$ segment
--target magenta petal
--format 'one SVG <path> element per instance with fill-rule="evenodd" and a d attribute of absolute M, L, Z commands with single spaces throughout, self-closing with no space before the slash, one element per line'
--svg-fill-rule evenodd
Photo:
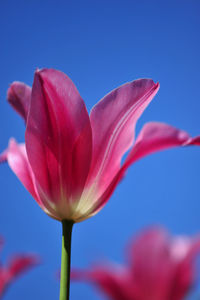
<path fill-rule="evenodd" d="M 198 137 L 192 138 L 187 142 L 187 145 L 198 145 L 199 147 L 200 143 L 200 136 L 196 136 Z"/>
<path fill-rule="evenodd" d="M 146 124 L 145 124 L 138 136 L 134 146 L 132 149 L 125 162 L 125 166 L 127 167 L 134 162 L 139 159 L 143 157 L 152 153 L 173 147 L 178 146 L 182 146 L 187 145 L 188 142 L 191 142 L 191 139 L 187 132 L 178 129 L 167 124 L 156 122 L 151 122 Z"/>
<path fill-rule="evenodd" d="M 174 268 L 176 267 L 176 263 L 171 260 L 169 245 L 170 241 L 168 235 L 164 230 L 157 228 L 147 230 L 133 241 L 132 247 L 130 249 L 130 261 L 129 263 L 135 285 L 137 287 L 139 299 L 145 299 L 145 294 L 148 292 L 150 299 L 168 299 L 167 295 L 171 288 L 171 279 L 173 276 Z"/>
<path fill-rule="evenodd" d="M 99 265 L 95 266 L 89 271 L 72 270 L 72 274 L 71 279 L 74 280 L 86 281 L 90 282 L 94 284 L 110 298 L 108 299 L 119 300 L 138 300 L 134 296 L 134 288 L 131 276 L 128 272 L 126 272 L 125 268 L 121 268 L 118 266 L 112 265 L 103 267 Z"/>
<path fill-rule="evenodd" d="M 117 267 L 108 263 L 104 266 L 100 264 L 85 271 L 78 271 L 76 270 L 72 272 L 72 279 L 87 281 L 97 285 L 105 294 L 115 300 L 145 300 L 149 299 L 162 300 L 183 300 L 190 290 L 195 281 L 195 267 L 194 260 L 200 252 L 200 237 L 191 238 L 184 236 L 171 237 L 163 228 L 156 227 L 145 230 L 137 236 L 128 247 L 128 260 L 126 265 Z"/>
<path fill-rule="evenodd" d="M 200 237 L 193 238 L 191 239 L 187 239 L 183 237 L 179 240 L 175 240 L 174 243 L 175 247 L 178 248 L 175 253 L 176 257 L 178 251 L 178 258 L 184 258 L 180 261 L 176 274 L 176 285 L 177 289 L 173 288 L 171 293 L 172 295 L 171 299 L 174 300 L 179 300 L 183 299 L 195 282 L 196 272 L 195 264 L 195 260 L 199 254 L 200 252 Z"/>
<path fill-rule="evenodd" d="M 27 255 L 23 255 L 22 254 L 18 255 L 15 255 L 10 261 L 7 267 L 0 267 L 0 297 L 2 297 L 2 296 L 8 287 L 16 278 L 24 273 L 33 267 L 39 264 L 40 260 L 39 256 L 31 254 Z"/>
<path fill-rule="evenodd" d="M 96 181 L 101 191 L 105 190 L 106 188 L 113 179 L 120 167 L 121 160 L 124 154 L 130 147 L 133 143 L 134 137 L 135 126 L 138 119 L 142 113 L 159 89 L 159 84 L 155 84 L 151 79 L 140 79 L 124 85 L 114 90 L 103 98 L 102 100 L 95 105 L 91 112 L 90 116 L 93 138 L 93 156 L 89 181 Z"/>
<path fill-rule="evenodd" d="M 200 137 L 192 138 L 189 136 L 187 132 L 178 129 L 167 124 L 156 122 L 151 122 L 146 124 L 145 124 L 137 138 L 135 143 L 125 161 L 123 165 L 119 170 L 107 188 L 98 199 L 97 204 L 94 209 L 95 213 L 99 210 L 104 206 L 111 195 L 122 178 L 123 178 L 128 167 L 136 161 L 146 156 L 155 152 L 174 147 L 179 146 L 199 145 Z"/>
<path fill-rule="evenodd" d="M 11 105 L 21 116 L 26 121 L 30 103 L 31 97 L 31 87 L 21 82 L 13 82 L 8 90 L 7 95 L 7 97 L 8 101 Z"/>
<path fill-rule="evenodd" d="M 174 277 L 171 283 L 172 287 L 171 288 L 171 293 L 168 297 L 172 300 L 180 300 L 184 299 L 185 295 L 187 295 L 189 290 L 193 287 L 196 277 L 195 259 L 196 259 L 200 252 L 200 237 L 192 238 L 188 238 L 183 236 L 175 239 L 172 241 L 171 246 L 172 253 L 174 257 L 177 261 L 176 272 Z"/>
<path fill-rule="evenodd" d="M 9 279 L 11 280 L 20 275 L 31 268 L 39 264 L 40 262 L 40 258 L 36 255 L 17 255 L 11 259 L 9 263 L 8 270 Z"/>
<path fill-rule="evenodd" d="M 145 299 L 145 288 L 149 294 L 149 298 L 160 299 L 182 300 L 188 292 L 194 282 L 195 267 L 194 269 L 194 260 L 200 251 L 200 238 L 190 238 L 182 236 L 171 238 L 164 230 L 157 228 L 147 230 L 135 240 L 134 240 L 131 249 L 130 247 L 129 263 L 131 267 L 134 281 L 140 295 L 139 299 Z"/>
<path fill-rule="evenodd" d="M 72 81 L 62 72 L 50 69 L 45 69 L 36 72 L 33 85 L 31 102 L 26 131 L 26 146 L 28 158 L 37 181 L 41 188 L 53 203 L 60 200 L 69 201 L 79 197 L 82 192 L 88 173 L 90 165 L 92 145 L 91 134 L 91 128 L 88 114 L 85 105 Z"/>
<path fill-rule="evenodd" d="M 29 192 L 44 211 L 53 218 L 57 220 L 57 216 L 54 208 L 49 205 L 48 200 L 45 196 L 44 194 L 42 198 L 41 198 L 38 193 L 38 185 L 35 178 L 28 160 L 26 151 L 25 144 L 17 144 L 15 140 L 11 138 L 9 145 L 9 146 L 3 153 L 4 162 L 5 161 L 7 161 L 9 165 L 12 170 L 16 175 L 24 186 Z M 0 156 L 0 162 L 1 160 L 1 154 Z"/>
<path fill-rule="evenodd" d="M 7 270 L 6 270 L 2 267 L 0 267 L 0 297 L 1 299 L 7 287 L 8 281 Z"/>
<path fill-rule="evenodd" d="M 11 139 L 7 151 L 7 160 L 10 167 L 25 187 L 35 199 L 38 203 L 39 205 L 43 207 L 43 206 L 37 194 L 34 181 L 34 176 L 33 174 L 27 158 L 25 146 L 24 144 L 17 144 L 14 139 Z"/>

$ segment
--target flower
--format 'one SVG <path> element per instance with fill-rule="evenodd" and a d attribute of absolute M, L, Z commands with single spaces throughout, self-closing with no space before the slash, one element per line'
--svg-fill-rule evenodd
<path fill-rule="evenodd" d="M 40 261 L 39 257 L 37 255 L 31 254 L 19 254 L 12 257 L 6 266 L 0 265 L 0 298 L 1 298 L 10 284 L 19 276 L 30 269 L 31 268 L 37 265 Z M 1 237 L 0 239 L 0 249 L 2 249 L 3 244 L 3 240 Z"/>
<path fill-rule="evenodd" d="M 145 125 L 134 144 L 134 133 L 137 120 L 159 89 L 159 83 L 155 84 L 151 79 L 141 79 L 125 84 L 109 93 L 93 107 L 89 117 L 84 103 L 72 81 L 66 75 L 59 71 L 51 69 L 36 70 L 32 89 L 23 83 L 15 82 L 11 85 L 8 91 L 8 101 L 24 119 L 26 123 L 25 144 L 17 144 L 12 138 L 7 150 L 2 153 L 0 161 L 8 160 L 8 164 L 43 210 L 52 217 L 61 221 L 65 219 L 79 222 L 96 214 L 105 204 L 130 165 L 137 160 L 156 151 L 176 146 L 194 144 L 200 145 L 200 137 L 193 139 L 185 132 L 174 128 L 166 124 L 158 123 L 149 123 Z M 122 166 L 121 161 L 123 156 L 130 148 L 130 152 Z"/>
<path fill-rule="evenodd" d="M 163 228 L 150 228 L 142 233 L 129 245 L 126 265 L 121 266 L 112 264 L 99 265 L 93 266 L 89 271 L 72 270 L 72 279 L 88 281 L 94 284 L 106 295 L 113 300 L 145 300 L 149 299 L 154 300 L 183 300 L 195 282 L 195 267 L 194 260 L 200 251 L 200 237 L 191 238 L 184 236 L 171 237 Z"/>

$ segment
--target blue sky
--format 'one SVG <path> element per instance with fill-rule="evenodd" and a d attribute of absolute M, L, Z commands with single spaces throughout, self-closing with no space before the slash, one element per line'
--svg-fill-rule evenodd
<path fill-rule="evenodd" d="M 6 91 L 12 81 L 17 80 L 32 85 L 34 70 L 38 67 L 52 67 L 63 71 L 74 81 L 89 110 L 103 96 L 114 88 L 128 81 L 143 77 L 151 78 L 160 82 L 161 87 L 159 93 L 147 109 L 137 124 L 137 133 L 146 121 L 162 121 L 183 129 L 194 135 L 200 134 L 199 118 L 200 108 L 199 82 L 200 78 L 200 38 L 199 34 L 200 24 L 200 2 L 196 0 L 186 1 L 135 0 L 67 1 L 15 1 L 9 0 L 0 2 L 0 61 L 1 65 L 0 104 L 1 132 L 0 149 L 4 149 L 7 145 L 9 137 L 13 136 L 19 141 L 24 141 L 24 123 L 6 103 Z M 150 156 L 138 162 L 129 170 L 127 175 L 103 210 L 96 216 L 75 226 L 73 234 L 72 257 L 72 266 L 85 267 L 97 260 L 106 258 L 122 263 L 124 245 L 134 233 L 151 224 L 162 224 L 175 234 L 197 234 L 200 230 L 200 216 L 199 191 L 200 149 L 195 147 L 170 150 Z M 1 196 L 0 207 L 1 214 L 0 223 L 0 233 L 6 238 L 6 245 L 1 257 L 3 261 L 13 252 L 34 252 L 40 254 L 43 260 L 43 264 L 22 278 L 11 287 L 4 299 L 44 299 L 58 299 L 59 285 L 55 275 L 60 266 L 61 225 L 45 215 L 5 163 L 0 169 Z M 71 300 L 80 299 L 84 294 L 84 299 L 101 299 L 93 288 L 81 284 L 73 284 L 71 290 Z"/>

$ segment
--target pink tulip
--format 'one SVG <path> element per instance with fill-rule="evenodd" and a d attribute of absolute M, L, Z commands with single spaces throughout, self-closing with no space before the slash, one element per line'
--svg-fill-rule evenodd
<path fill-rule="evenodd" d="M 26 123 L 25 144 L 17 144 L 12 138 L 7 150 L 3 152 L 0 161 L 7 160 L 10 167 L 45 212 L 52 217 L 61 221 L 66 219 L 78 222 L 95 215 L 106 203 L 129 166 L 137 160 L 151 153 L 172 147 L 193 144 L 200 145 L 200 137 L 193 139 L 185 132 L 161 123 L 149 123 L 144 126 L 134 144 L 135 125 L 138 119 L 159 89 L 159 85 L 148 79 L 141 79 L 125 84 L 109 93 L 93 107 L 89 117 L 84 103 L 72 81 L 62 72 L 50 69 L 36 70 L 32 89 L 23 83 L 15 82 L 11 85 L 8 91 L 8 100 L 14 108 L 24 119 Z M 130 152 L 124 163 L 121 165 L 122 158 L 129 149 Z"/>
<path fill-rule="evenodd" d="M 22 274 L 38 264 L 40 260 L 38 256 L 31 254 L 28 255 L 20 254 L 12 257 L 6 267 L 2 265 L 0 267 L 0 298 L 1 298 L 8 287 L 13 281 L 15 281 L 18 276 L 22 275 Z M 3 242 L 2 238 L 0 241 L 0 246 L 2 249 Z"/>
<path fill-rule="evenodd" d="M 195 267 L 194 260 L 200 252 L 200 237 L 192 238 L 183 236 L 173 237 L 169 236 L 163 229 L 153 228 L 145 231 L 136 238 L 129 247 L 127 263 L 123 266 L 109 264 L 102 266 L 102 264 L 94 266 L 89 271 L 80 271 L 76 270 L 72 271 L 72 279 L 88 281 L 94 284 L 106 295 L 113 300 L 179 300 L 183 300 L 195 282 Z"/>

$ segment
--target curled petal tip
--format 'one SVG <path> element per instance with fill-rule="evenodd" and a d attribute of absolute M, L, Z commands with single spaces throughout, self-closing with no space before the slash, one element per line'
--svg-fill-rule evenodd
<path fill-rule="evenodd" d="M 154 81 L 154 87 L 153 88 L 156 92 L 157 93 L 160 88 L 160 83 L 158 82 L 155 83 Z"/>
<path fill-rule="evenodd" d="M 9 87 L 7 93 L 7 98 L 8 102 L 12 103 L 13 102 L 14 102 L 16 97 L 15 86 L 19 84 L 19 82 L 15 81 L 13 82 L 9 85 Z"/>
<path fill-rule="evenodd" d="M 16 142 L 15 138 L 11 137 L 9 140 L 9 146 L 13 144 L 13 143 L 17 143 Z"/>
<path fill-rule="evenodd" d="M 51 72 L 52 71 L 58 73 L 63 73 L 60 71 L 49 68 L 36 68 L 35 73 L 35 75 L 40 75 L 42 73 L 47 72 Z"/>
<path fill-rule="evenodd" d="M 157 89 L 158 88 L 160 88 L 160 83 L 158 81 L 156 84 Z"/>
<path fill-rule="evenodd" d="M 26 120 L 27 115 L 31 96 L 31 88 L 25 84 L 21 82 L 15 81 L 10 86 L 7 92 L 7 99 L 9 103 L 14 109 L 14 110 L 18 112 L 19 115 Z"/>
<path fill-rule="evenodd" d="M 16 140 L 14 138 L 10 138 L 8 145 L 8 147 L 1 153 L 0 154 L 0 163 L 3 163 L 7 161 L 8 157 L 9 150 L 16 144 Z"/>
<path fill-rule="evenodd" d="M 189 145 L 200 145 L 200 136 L 196 136 L 198 137 L 190 138 L 189 140 L 186 144 L 186 146 Z"/>
<path fill-rule="evenodd" d="M 7 150 L 6 148 L 1 154 L 0 152 L 0 163 L 3 163 L 7 161 L 8 157 L 9 149 L 13 147 L 14 144 L 15 146 L 16 142 L 14 138 L 10 138 L 8 146 Z"/>
<path fill-rule="evenodd" d="M 14 148 L 18 145 L 16 140 L 14 139 L 16 138 L 10 138 L 9 141 L 8 145 L 8 149 L 4 151 L 10 152 L 9 151 L 13 148 Z"/>
<path fill-rule="evenodd" d="M 39 73 L 42 69 L 41 69 L 37 67 L 35 70 L 35 74 Z"/>

